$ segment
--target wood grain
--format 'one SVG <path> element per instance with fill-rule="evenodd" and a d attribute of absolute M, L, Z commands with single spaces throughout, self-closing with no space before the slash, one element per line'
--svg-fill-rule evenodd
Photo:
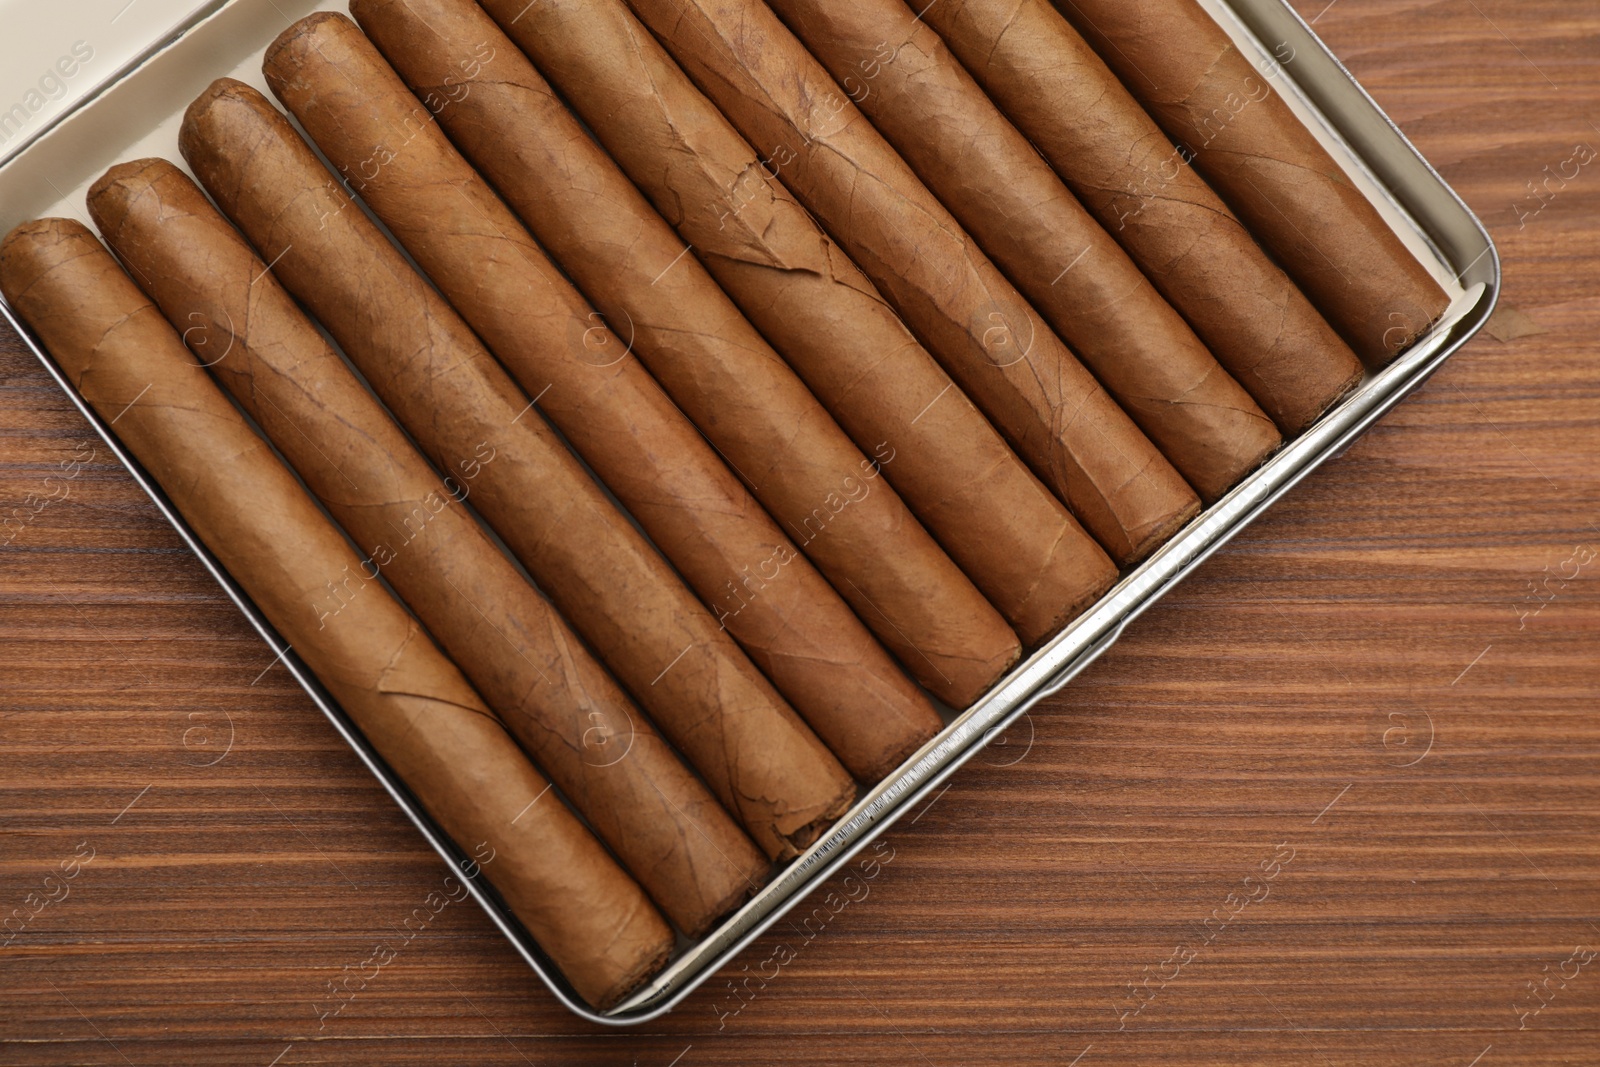
<path fill-rule="evenodd" d="M 7 1064 L 764 1064 L 1439 1064 L 1600 1064 L 1600 960 L 1553 978 L 1600 947 L 1600 560 L 1562 584 L 1562 562 L 1600 550 L 1600 389 L 1594 368 L 1600 355 L 1600 170 L 1588 166 L 1537 213 L 1527 187 L 1585 143 L 1600 147 L 1600 12 L 1554 0 L 1314 0 L 1301 10 L 1493 231 L 1506 262 L 1505 311 L 1425 387 L 1141 619 L 1100 663 L 958 775 L 947 792 L 887 835 L 893 859 L 811 940 L 791 926 L 766 937 L 671 1016 L 628 1032 L 601 1031 L 566 1014 L 473 909 L 448 906 L 333 1017 L 326 986 L 364 961 L 442 881 L 444 870 L 104 450 L 0 552 L 0 916 L 22 906 L 77 851 L 95 856 L 0 952 L 0 1062 Z M 0 343 L 0 518 L 59 487 L 44 481 L 90 432 L 11 337 Z M 726 980 L 758 972 L 782 942 L 796 955 L 740 1012 Z M 1543 611 L 1525 597 L 1551 574 Z"/>

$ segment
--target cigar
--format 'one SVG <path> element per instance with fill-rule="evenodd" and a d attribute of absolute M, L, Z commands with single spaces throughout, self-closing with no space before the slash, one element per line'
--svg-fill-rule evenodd
<path fill-rule="evenodd" d="M 1294 52 L 1287 44 L 1258 70 L 1195 0 L 1059 0 L 1058 6 L 1199 171 L 1368 366 L 1381 367 L 1422 334 L 1447 310 L 1448 296 L 1271 86 Z"/>
<path fill-rule="evenodd" d="M 517 48 L 473 0 L 355 0 L 352 15 L 419 98 L 451 101 L 436 113 L 444 132 L 500 193 L 608 320 L 651 324 L 640 332 L 692 337 L 710 321 L 733 324 L 723 336 L 742 337 L 738 313 L 721 295 L 726 291 L 864 452 L 893 448 L 882 474 L 960 567 L 1031 646 L 1049 636 L 1100 595 L 1115 578 L 1115 568 L 917 342 L 856 267 L 785 190 L 758 174 L 753 150 L 695 93 L 703 111 L 689 135 L 684 114 L 639 108 L 583 112 L 629 173 L 613 164 Z M 687 242 L 698 255 L 662 274 L 657 264 L 675 259 Z M 455 88 L 476 64 L 487 72 L 463 93 Z M 572 95 L 580 109 L 601 94 L 582 90 Z M 727 186 L 742 173 L 750 176 L 734 198 Z M 638 189 L 668 214 L 664 221 Z"/>
<path fill-rule="evenodd" d="M 1220 498 L 1282 442 L 1274 423 L 1217 361 L 1116 242 L 1082 207 L 1043 158 L 1002 114 L 931 29 L 900 0 L 766 0 L 775 11 L 1054 330 L 1069 345 L 1206 503 Z"/>
<path fill-rule="evenodd" d="M 1198 511 L 1198 499 L 1177 472 L 1098 384 L 775 16 L 753 0 L 630 0 L 635 12 L 787 186 L 881 290 L 919 339 L 1118 563 L 1129 564 L 1148 554 Z M 673 92 L 672 106 L 683 95 L 682 80 L 642 28 L 617 10 L 621 0 L 550 0 L 533 7 L 510 27 L 515 39 L 531 48 L 528 38 L 568 23 L 563 39 L 586 36 L 600 68 L 583 73 L 614 81 L 617 95 Z M 505 27 L 518 14 L 515 0 L 489 0 L 484 5 Z M 543 71 L 559 89 L 568 81 L 548 66 Z"/>
<path fill-rule="evenodd" d="M 708 277 L 693 293 L 675 287 L 673 297 L 708 299 L 673 308 L 670 321 L 654 320 L 655 307 L 622 305 L 623 316 L 608 320 L 613 330 L 627 328 L 628 353 L 642 361 L 665 391 L 749 485 L 752 492 L 872 629 L 928 687 L 952 705 L 965 706 L 989 688 L 1018 656 L 1018 641 L 1005 622 L 908 511 L 878 472 L 884 456 L 865 457 Z M 550 386 L 549 412 L 588 368 L 563 350 L 585 325 L 590 306 L 542 257 L 524 227 L 452 147 L 421 104 L 354 25 L 341 16 L 319 13 L 294 24 L 268 51 L 264 65 L 269 83 L 335 165 L 358 177 L 357 191 L 534 396 Z M 624 282 L 628 289 L 659 288 L 680 268 L 705 276 L 676 240 L 644 278 Z M 362 161 L 381 151 L 386 165 L 361 174 Z M 495 77 L 493 58 L 484 55 L 484 79 Z"/>
<path fill-rule="evenodd" d="M 211 372 L 255 421 L 370 561 L 330 585 L 312 607 L 320 625 L 329 625 L 380 572 L 542 766 L 680 930 L 698 937 L 765 880 L 767 861 L 497 546 L 463 504 L 496 462 L 548 471 L 544 495 L 576 503 L 559 511 L 565 526 L 607 558 L 624 521 L 604 514 L 608 502 L 549 432 L 488 432 L 471 465 L 442 481 L 241 238 L 188 177 L 166 160 L 148 159 L 114 166 L 90 188 L 89 211 L 107 242 Z M 573 578 L 542 567 L 536 576 L 571 585 Z M 633 603 L 648 602 L 653 590 L 646 584 Z"/>
<path fill-rule="evenodd" d="M 981 86 L 1185 320 L 1219 362 L 1243 386 L 1286 435 L 1296 435 L 1359 383 L 1363 370 L 1357 358 L 1171 143 L 1090 47 L 1046 0 L 912 0 L 914 6 Z M 866 85 L 865 71 L 856 70 L 851 83 Z"/>
<path fill-rule="evenodd" d="M 288 290 L 300 299 L 335 339 L 399 421 L 441 470 L 453 470 L 485 440 L 506 456 L 484 466 L 474 485 L 474 500 L 487 521 L 509 541 L 519 541 L 532 564 L 557 557 L 576 571 L 551 583 L 575 618 L 592 620 L 605 611 L 614 622 L 589 629 L 609 663 L 653 715 L 658 726 L 770 857 L 792 857 L 853 802 L 856 788 L 845 771 L 734 647 L 712 656 L 704 644 L 680 682 L 675 676 L 693 651 L 689 641 L 715 634 L 712 625 L 659 630 L 634 627 L 634 646 L 600 644 L 619 631 L 626 636 L 634 608 L 643 601 L 657 620 L 670 619 L 672 606 L 650 602 L 671 586 L 628 587 L 629 574 L 607 574 L 603 564 L 623 556 L 607 551 L 598 569 L 581 561 L 585 548 L 607 525 L 560 529 L 580 514 L 566 515 L 576 477 L 552 485 L 539 470 L 555 447 L 537 447 L 528 403 L 465 324 L 338 187 L 284 117 L 255 90 L 225 78 L 190 105 L 179 144 L 199 179 Z M 630 658 L 632 650 L 675 632 L 685 643 L 647 661 Z M 685 594 L 677 607 L 697 611 Z"/>
<path fill-rule="evenodd" d="M 644 894 L 557 798 L 461 675 L 392 596 L 380 587 L 355 598 L 324 626 L 312 610 L 328 581 L 360 567 L 362 560 L 191 357 L 177 334 L 84 226 L 71 220 L 48 219 L 21 225 L 0 244 L 0 288 L 98 413 L 114 422 L 119 438 L 159 483 L 179 512 L 450 837 L 474 856 L 507 904 L 584 999 L 601 1009 L 613 1005 L 663 965 L 673 946 L 673 935 Z"/>

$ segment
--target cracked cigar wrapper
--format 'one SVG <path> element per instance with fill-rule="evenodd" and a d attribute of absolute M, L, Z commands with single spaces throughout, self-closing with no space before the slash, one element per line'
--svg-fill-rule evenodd
<path fill-rule="evenodd" d="M 631 624 L 630 573 L 580 575 L 543 567 L 558 555 L 577 568 L 587 539 L 601 552 L 610 519 L 586 532 L 557 528 L 580 513 L 537 515 L 570 502 L 537 482 L 540 466 L 548 468 L 554 446 L 547 433 L 539 445 L 524 398 L 470 330 L 338 186 L 283 116 L 255 90 L 225 78 L 191 104 L 180 135 L 182 151 L 203 183 L 288 290 L 304 302 L 441 469 L 450 469 L 481 440 L 492 440 L 506 455 L 483 468 L 473 487 L 475 503 L 508 541 L 522 540 L 534 568 L 553 572 L 553 588 L 582 620 L 604 609 L 620 615 L 613 629 L 591 628 L 602 653 L 652 712 L 657 724 L 770 856 L 787 856 L 807 844 L 852 802 L 856 791 L 848 775 L 730 642 L 720 642 L 720 633 L 684 594 L 682 616 L 645 601 L 657 625 L 680 624 L 684 643 L 665 652 L 660 637 L 636 627 L 634 646 L 604 643 Z M 651 639 L 658 643 L 643 663 L 628 656 Z M 669 587 L 639 587 L 643 598 L 665 597 Z M 566 551 L 535 543 L 565 538 Z M 554 491 L 573 491 L 576 472 Z"/>
<path fill-rule="evenodd" d="M 340 39 L 324 43 L 317 67 L 273 80 L 331 152 L 406 138 L 405 151 L 373 174 L 366 149 L 346 172 L 394 233 L 582 455 L 778 688 L 859 780 L 876 782 L 939 730 L 939 715 L 816 570 L 811 568 L 706 442 L 617 338 L 492 192 L 425 121 L 428 108 L 453 118 L 500 91 L 510 62 L 523 59 L 476 5 L 469 5 L 484 25 L 419 103 L 345 21 L 326 24 Z M 646 224 L 621 212 L 583 219 L 548 210 L 538 216 L 543 244 L 586 277 L 589 260 L 608 280 L 599 289 L 610 295 L 616 266 L 591 250 L 629 247 Z M 508 125 L 489 133 L 496 145 L 512 141 Z M 612 322 L 627 323 L 627 308 L 607 305 Z M 550 182 L 566 176 L 550 164 Z"/>
<path fill-rule="evenodd" d="M 115 420 L 118 436 L 161 486 L 189 524 L 338 702 L 447 834 L 476 855 L 500 895 L 585 999 L 603 1009 L 619 1000 L 663 965 L 673 945 L 671 932 L 642 892 L 554 794 L 461 675 L 387 591 L 379 586 L 351 599 L 335 619 L 318 619 L 326 583 L 361 567 L 361 558 L 194 361 L 176 332 L 88 231 L 75 221 L 52 219 L 19 226 L 0 246 L 0 289 L 38 335 L 86 400 L 104 417 Z"/>
<path fill-rule="evenodd" d="M 1378 212 L 1270 85 L 1280 71 L 1271 60 L 1259 71 L 1196 0 L 1058 0 L 1058 5 L 1136 97 L 1281 264 L 1368 366 L 1381 366 L 1429 328 L 1449 306 L 1445 292 L 1382 219 Z M 1279 60 L 1292 64 L 1292 51 L 1285 46 Z"/>
<path fill-rule="evenodd" d="M 615 63 L 608 42 L 591 33 L 561 33 L 562 11 L 527 15 L 516 26 L 526 47 L 560 79 L 573 103 L 607 147 L 599 147 L 535 69 L 473 0 L 354 0 L 352 14 L 419 96 L 444 99 L 486 42 L 494 53 L 493 71 L 438 110 L 439 123 L 613 322 L 629 320 L 678 335 L 715 334 L 739 345 L 747 328 L 717 287 L 725 289 L 863 449 L 893 448 L 881 471 L 930 531 L 1029 645 L 1052 635 L 1115 581 L 1115 567 L 914 339 L 872 285 L 781 186 L 759 174 L 752 149 L 700 93 L 683 80 L 672 111 L 640 81 L 580 76 L 597 62 Z M 657 264 L 679 257 L 687 241 L 716 279 L 689 256 L 662 274 Z M 667 216 L 664 220 L 639 193 L 641 188 Z"/>
<path fill-rule="evenodd" d="M 1217 500 L 1282 442 L 1276 426 L 1218 362 L 1105 229 L 1090 216 L 1036 150 L 1006 118 L 927 25 L 901 0 L 767 0 L 923 181 L 1089 368 L 1206 502 Z"/>
<path fill-rule="evenodd" d="M 1200 508 L 1198 499 L 1179 474 L 1070 352 L 772 12 L 755 0 L 629 0 L 633 8 L 694 80 L 896 307 L 908 325 L 1051 488 L 1056 491 L 1114 559 L 1125 564 L 1141 559 L 1178 530 Z M 617 0 L 552 0 L 534 7 L 581 6 L 606 19 Z M 511 20 L 513 3 L 490 0 L 490 12 Z"/>
<path fill-rule="evenodd" d="M 374 564 L 335 581 L 318 602 L 319 617 L 330 626 L 377 570 L 387 579 L 525 747 L 679 928 L 696 937 L 737 905 L 768 872 L 762 855 L 490 538 L 447 485 L 475 500 L 495 463 L 545 474 L 534 490 L 566 524 L 542 532 L 551 538 L 580 537 L 601 559 L 617 554 L 609 503 L 548 431 L 531 441 L 521 425 L 487 429 L 476 454 L 442 481 L 250 248 L 187 176 L 165 160 L 143 160 L 115 166 L 90 189 L 89 209 L 108 242 L 200 358 L 263 430 Z M 573 581 L 542 557 L 530 560 L 537 578 L 558 587 Z M 651 590 L 643 587 L 633 604 L 648 604 Z"/>
<path fill-rule="evenodd" d="M 612 331 L 630 329 L 631 350 L 861 617 L 924 684 L 955 706 L 970 704 L 1018 658 L 1018 641 L 1005 622 L 878 475 L 896 456 L 893 441 L 868 460 L 672 234 L 636 228 L 633 247 L 575 245 L 571 269 L 587 278 Z M 339 15 L 317 14 L 295 23 L 268 51 L 264 66 L 270 84 L 327 156 L 354 180 L 359 193 L 496 351 L 502 353 L 541 344 L 546 351 L 570 349 L 576 323 L 580 337 L 589 306 L 544 260 L 542 274 L 530 266 L 540 252 L 521 224 L 451 145 L 416 98 L 351 21 Z M 485 82 L 497 76 L 492 53 L 479 60 Z M 384 160 L 369 178 L 358 168 L 376 153 Z M 637 258 L 621 260 L 607 253 L 630 252 Z"/>
<path fill-rule="evenodd" d="M 1216 357 L 1286 434 L 1298 434 L 1360 381 L 1363 369 L 1356 357 L 1282 270 L 1266 254 L 1096 54 L 1047 0 L 909 0 L 1009 119 L 1023 132 L 1093 215 L 1122 246 Z M 853 81 L 872 91 L 864 70 L 856 70 Z"/>

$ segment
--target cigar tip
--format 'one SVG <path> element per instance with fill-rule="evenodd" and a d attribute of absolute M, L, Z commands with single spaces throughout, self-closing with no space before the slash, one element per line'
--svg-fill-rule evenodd
<path fill-rule="evenodd" d="M 841 787 L 822 815 L 793 831 L 785 834 L 781 830 L 777 831 L 785 846 L 777 859 L 786 860 L 797 856 L 813 844 L 846 812 L 854 805 L 859 795 L 858 786 L 840 766 Z"/>
<path fill-rule="evenodd" d="M 17 242 L 31 239 L 37 241 L 43 239 L 53 241 L 86 237 L 93 239 L 93 233 L 78 220 L 61 217 L 48 217 L 24 222 L 14 227 L 0 242 L 0 257 Z"/>
<path fill-rule="evenodd" d="M 212 82 L 190 105 L 191 110 L 202 103 L 207 103 L 226 96 L 235 95 L 259 95 L 258 91 L 243 81 L 230 77 L 220 77 Z"/>
<path fill-rule="evenodd" d="M 36 281 L 59 263 L 91 250 L 87 242 L 92 244 L 92 250 L 101 250 L 102 246 L 92 232 L 78 220 L 59 217 L 49 217 L 20 223 L 0 241 L 0 290 L 14 306 L 20 301 L 24 292 Z"/>
<path fill-rule="evenodd" d="M 182 156 L 194 167 L 197 154 L 202 154 L 206 141 L 201 129 L 209 122 L 213 108 L 221 102 L 238 101 L 251 108 L 272 107 L 262 94 L 252 86 L 233 78 L 223 77 L 214 81 L 190 103 L 184 114 L 179 133 L 179 149 Z"/>
<path fill-rule="evenodd" d="M 186 107 L 180 131 L 180 149 L 185 137 L 190 135 L 192 127 L 202 119 L 216 103 L 224 99 L 235 98 L 248 101 L 261 95 L 257 90 L 245 83 L 229 77 L 223 77 L 215 80 Z"/>
<path fill-rule="evenodd" d="M 59 217 L 48 217 L 22 222 L 13 228 L 0 242 L 0 275 L 4 274 L 7 260 L 32 248 L 46 247 L 67 241 L 86 239 L 95 240 L 91 231 L 78 220 Z"/>
<path fill-rule="evenodd" d="M 609 987 L 601 991 L 580 989 L 579 992 L 597 1008 L 604 1011 L 618 1004 L 662 969 L 671 957 L 673 949 L 670 932 L 663 924 L 662 929 L 667 936 L 650 947 L 648 952 L 640 954 L 632 966 L 613 981 Z"/>
<path fill-rule="evenodd" d="M 147 157 L 118 163 L 107 170 L 89 187 L 88 198 L 92 200 L 100 196 L 115 185 L 131 183 L 140 178 L 144 178 L 144 184 L 150 184 L 168 171 L 176 169 L 172 163 L 160 157 Z"/>
<path fill-rule="evenodd" d="M 1192 520 L 1199 515 L 1203 507 L 1200 498 L 1190 489 L 1184 507 L 1169 514 L 1158 523 L 1145 530 L 1142 537 L 1132 544 L 1121 562 L 1127 567 L 1131 568 L 1144 560 Z"/>
<path fill-rule="evenodd" d="M 318 11 L 296 21 L 275 38 L 266 50 L 263 60 L 263 70 L 271 81 L 280 56 L 287 49 L 297 46 L 303 40 L 312 38 L 325 32 L 332 33 L 360 32 L 350 18 L 342 13 L 330 11 Z"/>
<path fill-rule="evenodd" d="M 108 169 L 91 185 L 86 197 L 86 203 L 91 217 L 102 233 L 108 234 L 116 228 L 131 201 L 166 175 L 178 169 L 167 160 L 155 156 L 122 162 Z"/>
<path fill-rule="evenodd" d="M 926 712 L 926 718 L 908 725 L 903 732 L 903 736 L 897 736 L 889 746 L 879 748 L 870 758 L 859 761 L 859 769 L 852 767 L 860 781 L 873 785 L 880 783 L 932 738 L 936 736 L 943 727 L 943 723 L 930 703 L 923 699 L 918 710 Z"/>
<path fill-rule="evenodd" d="M 684 928 L 683 933 L 692 940 L 697 940 L 705 935 L 720 922 L 739 908 L 762 886 L 770 880 L 773 866 L 753 844 L 749 849 L 756 862 L 747 865 L 740 873 L 743 877 L 735 881 L 727 893 L 720 899 L 708 906 L 699 922 L 692 928 Z"/>

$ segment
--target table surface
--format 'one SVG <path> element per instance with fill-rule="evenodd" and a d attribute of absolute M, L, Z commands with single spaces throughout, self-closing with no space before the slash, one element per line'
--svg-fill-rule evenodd
<path fill-rule="evenodd" d="M 0 557 L 0 914 L 45 905 L 0 952 L 0 1062 L 7 1064 L 589 1064 L 697 1067 L 713 1064 L 1426 1064 L 1453 1067 L 1600 1062 L 1600 604 L 1600 395 L 1597 391 L 1600 174 L 1588 171 L 1537 198 L 1531 191 L 1581 144 L 1600 145 L 1600 10 L 1548 0 L 1313 0 L 1299 9 L 1493 232 L 1507 268 L 1496 320 L 1422 389 L 1142 617 L 1107 655 L 889 833 L 858 899 L 807 933 L 783 925 L 666 1018 L 629 1031 L 605 1031 L 566 1014 L 474 907 L 425 905 L 445 871 L 103 446 L 44 508 L 60 461 L 87 456 L 94 436 L 12 335 L 0 338 L 0 505 L 30 516 Z M 419 934 L 398 932 L 416 907 L 432 917 Z M 379 943 L 395 952 L 383 967 L 368 962 Z M 794 956 L 771 978 L 780 943 Z"/>

